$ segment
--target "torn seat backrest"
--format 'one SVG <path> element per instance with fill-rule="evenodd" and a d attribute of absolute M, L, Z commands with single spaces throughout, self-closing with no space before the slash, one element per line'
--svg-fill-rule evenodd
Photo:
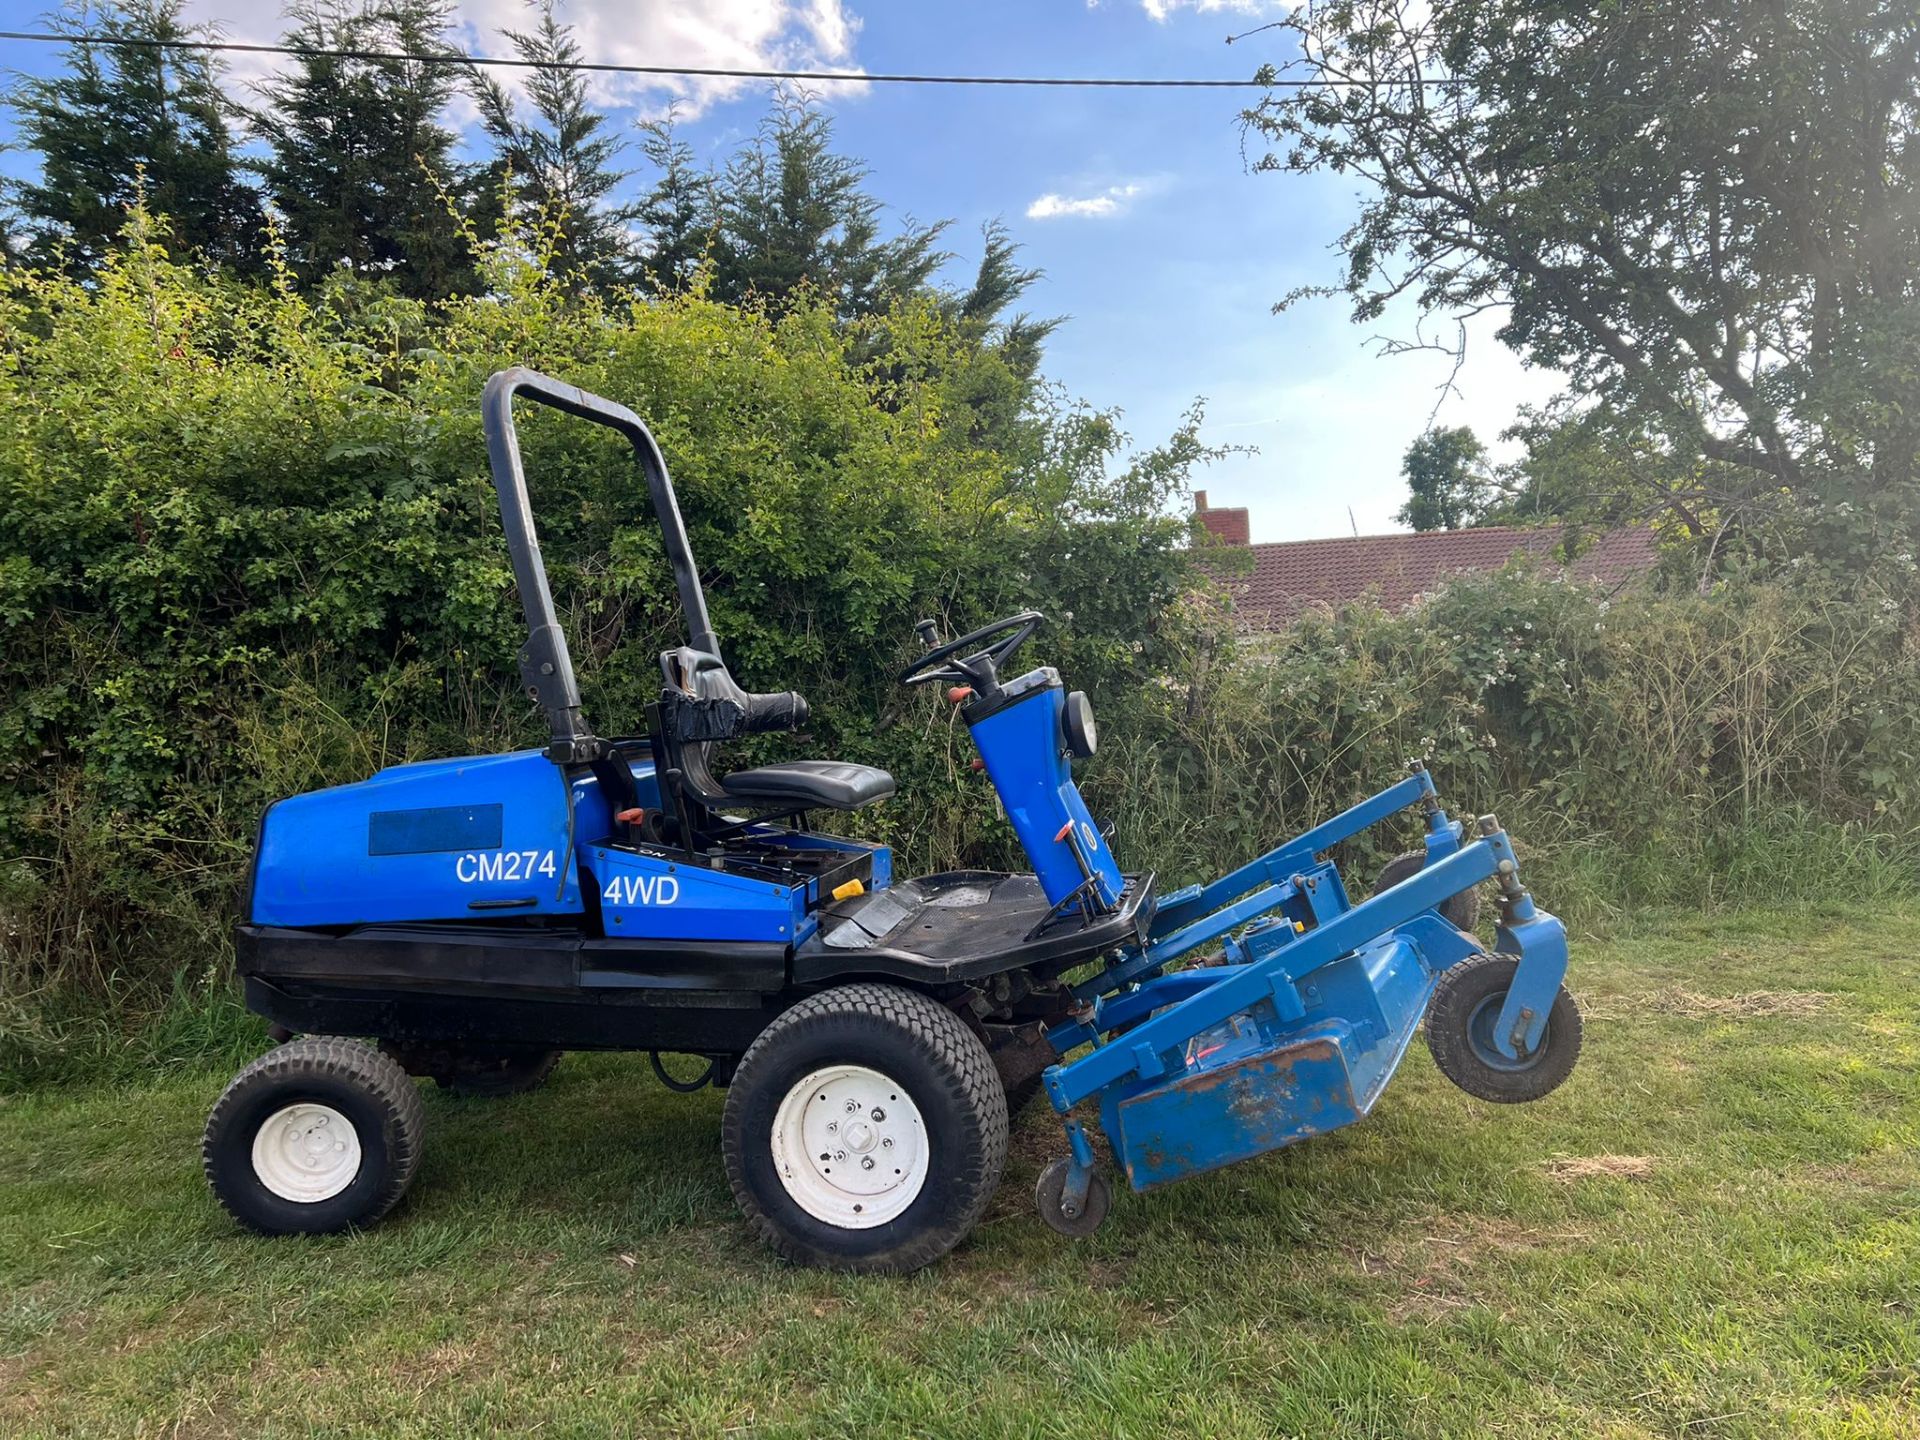
<path fill-rule="evenodd" d="M 793 691 L 762 694 L 746 693 L 733 679 L 719 656 L 684 646 L 662 651 L 660 658 L 665 682 L 660 705 L 661 723 L 668 739 L 680 753 L 680 765 L 687 788 L 709 808 L 729 802 L 711 768 L 711 746 L 752 734 L 795 729 L 806 721 L 809 709 L 803 697 Z"/>

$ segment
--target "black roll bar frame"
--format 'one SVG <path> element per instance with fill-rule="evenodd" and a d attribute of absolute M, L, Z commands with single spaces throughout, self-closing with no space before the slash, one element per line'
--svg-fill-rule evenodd
<path fill-rule="evenodd" d="M 664 457 L 646 425 L 628 408 L 522 366 L 493 373 L 483 391 L 482 410 L 489 457 L 505 537 L 529 635 L 517 658 L 524 687 L 545 713 L 551 733 L 546 755 L 559 764 L 590 764 L 605 753 L 605 744 L 584 725 L 577 682 L 565 634 L 559 624 L 533 517 L 511 408 L 516 395 L 615 430 L 627 438 L 646 481 L 694 649 L 719 654 L 699 577 Z"/>

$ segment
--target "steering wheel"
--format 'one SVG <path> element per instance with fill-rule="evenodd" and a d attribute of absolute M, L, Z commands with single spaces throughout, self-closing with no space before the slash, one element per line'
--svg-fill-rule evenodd
<path fill-rule="evenodd" d="M 995 621 L 946 643 L 933 647 L 900 674 L 900 683 L 912 687 L 944 679 L 966 683 L 979 683 L 991 677 L 974 669 L 983 660 L 990 663 L 995 674 L 1004 663 L 1034 632 L 1045 618 L 1041 612 L 1028 610 Z M 934 632 L 933 621 L 920 621 L 919 631 L 923 639 L 930 642 Z M 969 651 L 975 651 L 956 663 L 954 657 Z M 987 643 L 1002 635 L 1009 637 L 994 644 Z"/>

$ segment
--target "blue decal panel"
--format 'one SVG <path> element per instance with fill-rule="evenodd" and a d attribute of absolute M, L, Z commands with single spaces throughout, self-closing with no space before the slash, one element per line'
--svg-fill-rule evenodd
<path fill-rule="evenodd" d="M 502 805 L 495 804 L 374 811 L 369 817 L 367 852 L 370 856 L 495 849 L 502 846 Z"/>
<path fill-rule="evenodd" d="M 806 885 L 789 886 L 693 865 L 660 855 L 599 845 L 587 852 L 607 938 L 633 937 L 652 940 L 749 941 L 790 944 L 810 932 L 815 923 L 807 914 Z"/>
<path fill-rule="evenodd" d="M 272 806 L 264 822 L 252 897 L 252 919 L 259 924 L 303 928 L 392 921 L 496 918 L 504 914 L 580 915 L 584 908 L 576 867 L 569 852 L 566 781 L 561 770 L 536 750 L 512 754 L 392 766 L 359 783 L 288 798 Z"/>

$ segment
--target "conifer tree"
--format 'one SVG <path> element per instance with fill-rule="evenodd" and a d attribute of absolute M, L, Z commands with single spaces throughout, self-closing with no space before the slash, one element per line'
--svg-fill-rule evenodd
<path fill-rule="evenodd" d="M 719 198 L 714 293 L 733 303 L 758 298 L 776 306 L 802 284 L 832 301 L 841 316 L 851 318 L 883 311 L 893 299 L 925 288 L 947 255 L 935 247 L 946 223 L 918 227 L 909 220 L 897 236 L 881 239 L 881 203 L 863 189 L 868 172 L 858 160 L 833 152 L 831 120 L 806 101 L 782 96 L 751 143 L 728 164 Z"/>
<path fill-rule="evenodd" d="M 425 299 L 469 292 L 476 283 L 470 255 L 448 201 L 463 191 L 463 178 L 451 160 L 453 137 L 440 120 L 459 80 L 454 64 L 365 57 L 370 52 L 413 55 L 447 51 L 444 38 L 452 7 L 446 0 L 293 0 L 285 43 L 309 52 L 294 60 L 291 72 L 262 88 L 269 105 L 253 119 L 272 152 L 260 165 L 270 199 L 281 218 L 294 271 L 311 284 L 342 267 L 356 275 L 388 279 L 403 294 Z M 321 51 L 353 51 L 350 57 Z"/>
<path fill-rule="evenodd" d="M 1022 382 L 1030 383 L 1036 376 L 1044 342 L 1063 322 L 1062 318 L 1036 319 L 1023 312 L 1004 320 L 1003 315 L 1044 273 L 1038 269 L 1018 264 L 1019 248 L 1002 220 L 995 219 L 984 225 L 982 257 L 974 279 L 966 291 L 949 297 L 945 309 L 974 343 L 992 345 Z"/>
<path fill-rule="evenodd" d="M 70 37 L 64 74 L 22 81 L 11 96 L 25 145 L 39 154 L 40 175 L 16 187 L 16 203 L 34 257 L 44 262 L 60 251 L 75 272 L 90 272 L 124 224 L 128 206 L 143 193 L 148 209 L 164 222 L 157 236 L 176 258 L 196 257 L 244 269 L 258 265 L 262 217 L 258 197 L 238 176 L 216 64 L 206 53 L 156 43 L 98 46 L 82 42 L 83 34 L 145 43 L 205 39 L 210 31 L 182 22 L 182 0 L 126 0 L 95 7 L 75 5 L 48 23 Z"/>
<path fill-rule="evenodd" d="M 657 179 L 638 205 L 635 217 L 646 233 L 648 249 L 643 268 L 648 288 L 658 295 L 684 291 L 713 246 L 717 221 L 715 176 L 697 167 L 692 147 L 678 135 L 672 108 L 664 119 L 642 124 L 641 155 L 657 172 Z"/>
<path fill-rule="evenodd" d="M 612 203 L 610 196 L 629 173 L 613 167 L 623 144 L 605 131 L 606 117 L 591 106 L 584 76 L 572 66 L 582 58 L 571 27 L 557 19 L 553 0 L 537 0 L 537 23 L 531 32 L 503 31 L 515 52 L 534 68 L 525 72 L 532 117 L 523 117 L 511 94 L 494 76 L 474 66 L 469 81 L 484 127 L 497 146 L 489 190 L 496 189 L 503 171 L 510 176 L 516 194 L 528 207 L 546 212 L 557 229 L 559 270 L 603 290 L 639 279 L 639 250 L 628 228 L 638 215 L 636 205 Z"/>

